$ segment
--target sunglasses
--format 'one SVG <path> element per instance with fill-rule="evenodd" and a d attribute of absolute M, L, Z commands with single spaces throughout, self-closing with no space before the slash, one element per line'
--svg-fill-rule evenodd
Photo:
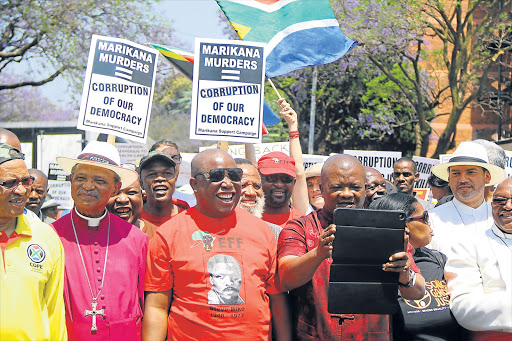
<path fill-rule="evenodd" d="M 290 176 L 282 175 L 265 175 L 264 178 L 267 182 L 271 183 L 275 183 L 279 181 L 279 180 L 284 184 L 289 184 L 293 182 L 294 180 L 294 178 Z"/>
<path fill-rule="evenodd" d="M 174 155 L 170 156 L 173 161 L 177 164 L 180 164 L 182 160 L 182 158 L 180 154 L 176 154 L 178 155 Z"/>
<path fill-rule="evenodd" d="M 213 182 L 220 182 L 224 180 L 226 176 L 233 182 L 240 182 L 242 178 L 243 172 L 242 168 L 216 168 L 209 171 L 197 173 L 194 178 L 198 176 L 198 175 L 202 175 L 210 181 Z"/>
<path fill-rule="evenodd" d="M 505 198 L 501 197 L 499 198 L 494 198 L 492 199 L 492 203 L 499 206 L 504 206 L 509 202 L 507 201 L 512 200 L 512 198 Z"/>
<path fill-rule="evenodd" d="M 413 216 L 405 219 L 406 222 L 415 221 L 419 221 L 424 223 L 428 225 L 429 223 L 429 218 L 428 211 L 424 211 L 424 213 L 420 216 Z"/>
<path fill-rule="evenodd" d="M 365 186 L 366 188 L 366 190 L 372 191 L 372 192 L 376 190 L 380 187 L 380 188 L 385 189 L 386 189 L 386 184 L 385 182 L 381 184 L 377 184 L 370 186 L 369 185 Z"/>
<path fill-rule="evenodd" d="M 0 181 L 0 186 L 2 186 L 9 190 L 14 191 L 17 189 L 20 184 L 21 184 L 27 189 L 31 187 L 35 179 L 34 177 L 30 176 L 31 177 L 24 178 L 20 180 L 18 179 L 9 180 L 5 181 Z"/>

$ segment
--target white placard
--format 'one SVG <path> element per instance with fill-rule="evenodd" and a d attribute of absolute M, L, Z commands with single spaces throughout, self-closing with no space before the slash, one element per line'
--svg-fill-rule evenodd
<path fill-rule="evenodd" d="M 402 152 L 378 151 L 368 151 L 348 150 L 344 150 L 344 153 L 357 157 L 363 166 L 371 167 L 379 171 L 383 176 L 386 180 L 392 181 L 393 166 L 396 161 L 402 157 Z"/>
<path fill-rule="evenodd" d="M 134 143 L 116 143 L 115 146 L 119 152 L 120 156 L 121 164 L 129 163 L 134 164 L 147 154 L 148 154 L 148 149 L 146 144 Z"/>
<path fill-rule="evenodd" d="M 195 56 L 191 111 L 190 138 L 194 139 L 251 143 L 261 142 L 262 134 L 262 121 L 264 92 L 263 87 L 265 66 L 264 49 L 265 44 L 243 41 L 208 39 L 197 38 L 195 42 Z"/>
<path fill-rule="evenodd" d="M 77 127 L 78 129 L 94 131 L 123 137 L 136 142 L 145 143 L 149 125 L 158 54 L 156 50 L 123 39 L 93 35 L 91 45 L 85 79 Z"/>
<path fill-rule="evenodd" d="M 511 177 L 512 175 L 512 151 L 506 150 L 505 149 L 506 158 L 506 162 L 505 171 L 507 175 L 507 177 Z"/>
<path fill-rule="evenodd" d="M 258 160 L 263 155 L 272 152 L 277 152 L 275 151 L 286 153 L 284 154 L 289 155 L 289 142 L 277 142 L 273 143 L 261 143 L 253 144 L 255 152 L 256 160 Z M 227 152 L 234 158 L 246 158 L 245 153 L 245 145 L 229 145 Z M 216 144 L 211 146 L 201 147 L 200 146 L 199 151 L 203 151 L 209 149 L 213 149 L 217 148 Z"/>
<path fill-rule="evenodd" d="M 62 169 L 59 164 L 55 162 L 56 163 L 49 163 L 48 168 L 48 183 L 49 193 L 59 204 L 62 208 L 67 209 L 71 209 L 74 203 L 71 194 L 71 184 L 69 180 L 69 174 Z"/>
<path fill-rule="evenodd" d="M 420 175 L 419 179 L 416 183 L 414 187 L 423 189 L 430 187 L 427 182 L 428 179 L 431 174 L 431 168 L 435 165 L 439 164 L 441 162 L 437 159 L 433 159 L 424 157 L 413 156 L 413 161 L 415 161 L 417 166 L 417 170 Z"/>

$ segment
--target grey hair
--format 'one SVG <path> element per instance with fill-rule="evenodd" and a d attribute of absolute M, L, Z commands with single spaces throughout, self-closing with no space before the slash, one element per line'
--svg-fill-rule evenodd
<path fill-rule="evenodd" d="M 493 142 L 486 140 L 482 139 L 478 139 L 473 141 L 473 142 L 477 143 L 485 148 L 489 161 L 489 163 L 497 166 L 505 170 L 506 164 L 506 154 L 503 148 Z"/>

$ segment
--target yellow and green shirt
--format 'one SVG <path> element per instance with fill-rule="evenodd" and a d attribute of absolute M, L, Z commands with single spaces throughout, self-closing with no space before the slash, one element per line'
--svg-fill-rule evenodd
<path fill-rule="evenodd" d="M 27 218 L 24 214 L 17 218 L 17 224 L 14 233 L 8 238 L 3 231 L 0 231 L 0 294 L 0 340 L 67 340 L 63 294 L 64 266 L 64 251 L 58 235 L 50 226 L 36 219 Z"/>

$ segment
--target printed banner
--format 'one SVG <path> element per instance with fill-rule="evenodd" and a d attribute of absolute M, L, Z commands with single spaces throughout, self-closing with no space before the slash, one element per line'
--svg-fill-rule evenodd
<path fill-rule="evenodd" d="M 84 130 L 94 131 L 119 136 L 136 142 L 145 143 L 147 138 L 156 71 L 158 52 L 151 48 L 122 39 L 93 35 L 90 50 L 77 128 Z"/>
<path fill-rule="evenodd" d="M 427 183 L 428 178 L 431 174 L 431 168 L 441 162 L 437 159 L 433 159 L 424 157 L 414 156 L 412 161 L 416 161 L 417 169 L 420 175 L 419 179 L 414 186 L 417 188 L 425 189 L 431 187 Z"/>
<path fill-rule="evenodd" d="M 191 139 L 239 142 L 244 143 L 250 143 L 261 142 L 262 132 L 263 93 L 264 71 L 264 44 L 229 40 L 196 39 L 193 87 L 192 96 L 190 134 Z"/>
<path fill-rule="evenodd" d="M 402 152 L 378 151 L 370 151 L 348 150 L 344 150 L 344 153 L 357 157 L 363 166 L 367 166 L 375 169 L 379 171 L 383 176 L 386 180 L 392 181 L 393 166 L 396 161 L 402 157 Z"/>

